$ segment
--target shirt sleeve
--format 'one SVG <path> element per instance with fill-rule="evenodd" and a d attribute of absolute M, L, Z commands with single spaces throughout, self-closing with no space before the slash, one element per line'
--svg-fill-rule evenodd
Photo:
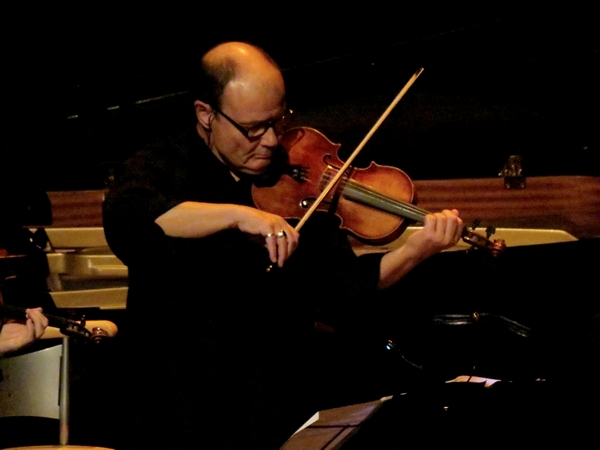
<path fill-rule="evenodd" d="M 161 256 L 167 256 L 169 252 L 169 241 L 163 231 L 155 222 L 158 217 L 184 200 L 178 197 L 175 190 L 163 181 L 171 178 L 164 175 L 173 168 L 167 161 L 149 153 L 142 152 L 127 162 L 123 170 L 108 189 L 103 207 L 104 228 L 107 240 L 112 250 L 127 266 L 134 260 L 148 258 L 151 251 L 154 257 Z"/>

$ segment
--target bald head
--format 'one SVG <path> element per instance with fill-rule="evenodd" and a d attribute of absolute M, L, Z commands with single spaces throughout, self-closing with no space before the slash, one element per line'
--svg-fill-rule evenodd
<path fill-rule="evenodd" d="M 201 63 L 199 84 L 196 96 L 197 99 L 220 108 L 223 106 L 223 95 L 228 86 L 237 91 L 249 89 L 268 89 L 270 85 L 283 89 L 283 80 L 279 68 L 273 59 L 263 50 L 253 45 L 241 42 L 227 42 L 215 46 L 202 57 Z"/>
<path fill-rule="evenodd" d="M 267 171 L 275 155 L 279 150 L 279 138 L 285 128 L 287 114 L 284 82 L 281 72 L 273 60 L 262 50 L 249 44 L 238 42 L 228 42 L 215 47 L 205 54 L 202 60 L 200 87 L 194 104 L 198 121 L 196 126 L 198 133 L 217 158 L 230 169 L 235 176 L 248 175 L 259 175 Z"/>

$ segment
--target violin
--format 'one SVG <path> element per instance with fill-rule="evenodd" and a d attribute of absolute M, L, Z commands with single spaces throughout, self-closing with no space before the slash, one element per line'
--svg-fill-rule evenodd
<path fill-rule="evenodd" d="M 343 175 L 338 184 L 319 205 L 318 210 L 334 213 L 341 219 L 341 227 L 355 237 L 363 242 L 375 245 L 385 244 L 397 238 L 405 229 L 408 222 L 404 218 L 417 220 L 421 218 L 413 206 L 415 191 L 413 183 L 402 170 L 388 166 L 381 166 L 373 162 L 367 169 L 350 167 Z M 288 218 L 300 219 L 306 212 L 343 164 L 338 155 L 340 145 L 332 142 L 317 129 L 301 127 L 289 130 L 281 137 L 281 144 L 287 156 L 282 175 L 273 187 L 253 186 L 252 195 L 257 208 Z"/>
<path fill-rule="evenodd" d="M 297 232 L 317 209 L 327 205 L 327 210 L 341 217 L 345 228 L 361 240 L 381 244 L 392 241 L 404 231 L 407 225 L 406 219 L 423 222 L 428 212 L 415 206 L 414 184 L 401 170 L 373 163 L 364 171 L 350 167 L 352 162 L 393 109 L 424 70 L 420 68 L 415 72 L 364 138 L 343 164 L 337 156 L 338 144 L 333 144 L 320 133 L 310 128 L 295 128 L 285 133 L 280 141 L 285 151 L 284 164 L 278 164 L 279 179 L 270 185 L 253 186 L 252 195 L 256 207 L 287 218 L 298 218 L 305 211 L 295 228 Z M 474 248 L 489 249 L 494 256 L 502 253 L 506 247 L 503 239 L 491 242 L 488 238 L 463 228 L 462 239 Z"/>
<path fill-rule="evenodd" d="M 366 169 L 348 167 L 316 209 L 333 213 L 341 219 L 341 227 L 362 242 L 374 245 L 382 245 L 393 241 L 403 233 L 410 222 L 423 222 L 428 212 L 416 206 L 416 196 L 414 184 L 404 171 L 372 162 Z M 340 145 L 332 142 L 320 132 L 312 128 L 301 127 L 288 130 L 281 138 L 281 144 L 286 154 L 282 172 L 277 182 L 271 186 L 253 186 L 252 197 L 257 208 L 288 218 L 302 218 L 334 177 L 338 175 L 344 164 L 337 155 Z M 462 239 L 473 247 L 489 250 L 495 255 L 505 250 L 504 240 L 491 241 L 486 237 L 464 228 Z"/>
<path fill-rule="evenodd" d="M 100 342 L 105 338 L 110 336 L 112 330 L 104 329 L 100 327 L 94 327 L 91 331 L 86 328 L 86 322 L 83 317 L 79 322 L 62 317 L 43 313 L 48 320 L 48 325 L 59 329 L 62 334 L 69 337 L 82 339 L 85 342 L 91 342 L 96 344 Z M 12 319 L 24 322 L 27 318 L 26 309 L 10 305 L 0 304 L 0 318 L 5 319 Z"/>

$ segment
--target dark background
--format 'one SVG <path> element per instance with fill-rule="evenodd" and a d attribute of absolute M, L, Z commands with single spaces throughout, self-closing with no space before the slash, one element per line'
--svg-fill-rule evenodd
<path fill-rule="evenodd" d="M 347 3 L 316 2 L 311 0 L 300 3 L 265 1 L 200 4 L 179 9 L 173 5 L 140 9 L 102 4 L 73 7 L 10 7 L 5 9 L 1 27 L 3 72 L 0 176 L 9 189 L 73 190 L 100 189 L 111 168 L 156 134 L 181 130 L 194 121 L 190 92 L 193 68 L 202 52 L 223 40 L 247 40 L 263 47 L 278 61 L 286 77 L 289 104 L 296 113 L 294 124 L 317 127 L 348 152 L 353 150 L 408 79 L 421 66 L 425 71 L 362 153 L 358 165 L 372 161 L 399 166 L 415 179 L 495 177 L 510 154 L 522 155 L 526 175 L 600 175 L 597 163 L 599 111 L 598 29 L 594 7 L 556 6 L 510 8 L 493 4 L 470 8 L 458 5 L 434 6 L 372 1 L 354 9 Z"/>

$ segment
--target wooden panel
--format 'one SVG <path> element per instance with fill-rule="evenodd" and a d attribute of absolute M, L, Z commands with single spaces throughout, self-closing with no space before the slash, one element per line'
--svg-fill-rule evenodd
<path fill-rule="evenodd" d="M 527 177 L 525 189 L 505 189 L 502 178 L 442 180 L 429 180 L 415 181 L 419 206 L 430 211 L 437 211 L 448 208 L 455 208 L 459 210 L 466 224 L 470 225 L 475 219 L 481 219 L 481 226 L 493 225 L 498 227 L 541 228 L 562 229 L 579 238 L 600 236 L 600 177 L 568 176 L 556 176 L 554 177 Z"/>
<path fill-rule="evenodd" d="M 86 191 L 66 191 L 48 192 L 52 208 L 52 227 L 95 227 L 102 226 L 102 205 L 104 194 L 102 190 L 90 190 Z"/>
<path fill-rule="evenodd" d="M 600 236 L 600 177 L 568 176 L 555 176 L 551 177 L 527 177 L 525 189 L 505 189 L 502 178 L 459 179 L 451 180 L 427 180 L 415 181 L 419 207 L 433 212 L 448 208 L 457 208 L 468 226 L 476 219 L 481 219 L 481 227 L 492 225 L 497 227 L 561 229 L 570 233 L 577 238 L 594 237 Z M 53 215 L 52 227 L 85 227 L 102 226 L 102 209 L 103 191 L 77 191 L 49 192 Z"/>

